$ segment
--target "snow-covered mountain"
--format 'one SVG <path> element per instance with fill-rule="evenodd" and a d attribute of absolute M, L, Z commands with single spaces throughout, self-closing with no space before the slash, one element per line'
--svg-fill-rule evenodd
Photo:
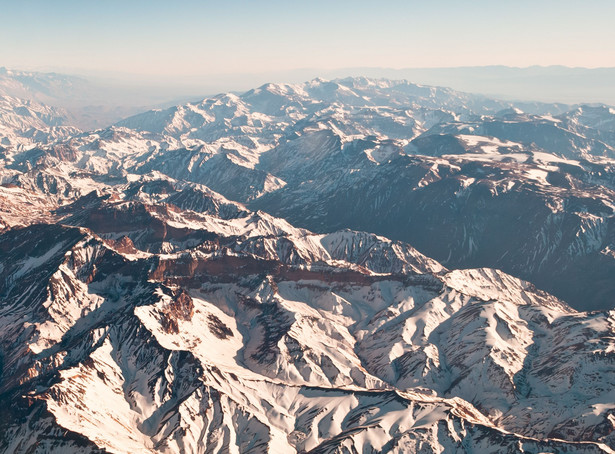
<path fill-rule="evenodd" d="M 613 232 L 615 132 L 612 109 L 607 106 L 552 107 L 539 103 L 533 112 L 522 112 L 519 105 L 401 81 L 355 78 L 330 81 L 319 79 L 299 85 L 267 85 L 240 95 L 227 94 L 164 110 L 148 111 L 105 129 L 24 140 L 19 101 L 9 97 L 0 138 L 8 138 L 0 157 L 0 434 L 0 452 L 152 452 L 317 452 L 614 452 L 615 251 Z M 39 130 L 55 126 L 45 107 L 29 103 L 28 112 Z M 601 312 L 581 312 L 576 309 L 601 308 Z"/>
<path fill-rule="evenodd" d="M 12 97 L 61 109 L 68 113 L 71 123 L 81 129 L 89 129 L 105 127 L 122 119 L 159 105 L 167 106 L 190 99 L 199 99 L 189 95 L 211 92 L 200 88 L 189 94 L 185 88 L 168 88 L 144 84 L 140 81 L 117 80 L 107 75 L 92 77 L 11 69 L 0 67 L 0 97 Z"/>
<path fill-rule="evenodd" d="M 2 423 L 0 445 L 5 452 L 28 452 L 33 449 L 69 452 L 92 452 L 102 448 L 112 452 L 347 452 L 378 449 L 390 452 L 429 452 L 447 449 L 485 452 L 554 450 L 573 452 L 611 452 L 612 389 L 615 378 L 611 365 L 615 326 L 612 313 L 585 314 L 576 312 L 557 299 L 499 271 L 485 269 L 449 271 L 406 244 L 348 230 L 325 235 L 314 235 L 264 213 L 254 213 L 200 186 L 146 178 L 104 194 L 93 193 L 51 213 L 55 220 L 9 230 L 0 237 L 2 309 L 0 313 L 3 366 L 1 387 L 7 416 Z M 169 202 L 187 193 L 200 210 L 183 210 Z"/>
<path fill-rule="evenodd" d="M 27 100 L 6 96 L 0 96 L 0 147 L 5 148 L 21 148 L 38 144 L 47 144 L 80 132 L 76 127 L 72 126 L 66 112 L 61 109 L 51 107 Z"/>
<path fill-rule="evenodd" d="M 353 78 L 330 81 L 318 79 L 299 85 L 269 84 L 240 95 L 226 94 L 169 109 L 150 111 L 127 119 L 110 128 L 76 136 L 11 157 L 11 177 L 3 176 L 6 182 L 28 187 L 51 185 L 73 194 L 70 183 L 55 171 L 58 165 L 69 165 L 105 176 L 111 175 L 125 181 L 125 174 L 161 173 L 173 178 L 205 185 L 231 199 L 287 219 L 296 224 L 322 233 L 347 228 L 365 230 L 406 242 L 451 267 L 494 267 L 531 281 L 580 309 L 611 309 L 615 292 L 612 227 L 613 158 L 615 154 L 614 110 L 606 106 L 578 106 L 561 115 L 562 105 L 551 106 L 558 115 L 549 115 L 547 104 L 523 104 L 534 111 L 524 112 L 514 103 L 497 101 L 440 88 L 413 85 L 408 82 Z M 41 165 L 54 176 L 38 177 Z M 37 181 L 27 174 L 34 169 Z"/>

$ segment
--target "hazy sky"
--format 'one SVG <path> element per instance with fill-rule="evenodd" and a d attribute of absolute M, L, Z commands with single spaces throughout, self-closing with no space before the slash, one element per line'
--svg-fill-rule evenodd
<path fill-rule="evenodd" d="M 597 67 L 615 66 L 615 0 L 564 0 L 380 1 L 266 1 L 220 0 L 216 1 L 44 0 L 1 0 L 0 66 L 17 69 L 50 70 L 66 72 L 102 71 L 167 76 L 268 72 L 300 68 L 391 67 L 441 67 L 503 64 L 513 66 L 550 65 Z"/>

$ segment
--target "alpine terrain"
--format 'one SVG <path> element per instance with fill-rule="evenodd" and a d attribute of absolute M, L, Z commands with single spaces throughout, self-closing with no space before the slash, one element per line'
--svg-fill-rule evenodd
<path fill-rule="evenodd" d="M 25 91 L 0 97 L 0 453 L 615 453 L 615 108 L 600 104 L 574 105 L 500 101 L 443 88 L 382 79 L 348 78 L 332 80 L 317 79 L 301 84 L 268 84 L 241 94 L 227 93 L 170 108 L 142 112 L 103 129 L 81 131 L 68 113 Z M 11 86 L 11 74 L 3 74 L 4 86 Z"/>

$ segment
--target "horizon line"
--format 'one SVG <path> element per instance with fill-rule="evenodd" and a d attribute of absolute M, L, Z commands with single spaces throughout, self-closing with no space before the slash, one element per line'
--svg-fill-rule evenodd
<path fill-rule="evenodd" d="M 438 66 L 397 67 L 377 66 L 356 66 L 329 68 L 305 67 L 252 72 L 246 71 L 211 73 L 179 74 L 169 74 L 121 71 L 100 69 L 70 68 L 53 67 L 23 68 L 0 66 L 0 73 L 13 72 L 27 72 L 34 73 L 73 76 L 98 76 L 105 78 L 114 76 L 146 77 L 166 79 L 179 78 L 223 77 L 230 76 L 258 76 L 309 71 L 331 72 L 340 71 L 375 70 L 398 71 L 421 70 L 448 70 L 471 69 L 493 69 L 497 68 L 519 70 L 559 68 L 573 70 L 615 70 L 615 66 L 570 66 L 562 64 L 517 66 L 501 64 L 491 64 L 489 65 Z"/>

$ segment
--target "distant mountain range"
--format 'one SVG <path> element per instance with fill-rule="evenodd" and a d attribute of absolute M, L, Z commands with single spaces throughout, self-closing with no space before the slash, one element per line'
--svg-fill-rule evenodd
<path fill-rule="evenodd" d="M 557 66 L 510 67 L 506 66 L 480 66 L 478 67 L 429 68 L 408 68 L 398 69 L 376 68 L 352 68 L 333 72 L 326 77 L 342 77 L 350 75 L 358 75 L 396 79 L 405 79 L 417 83 L 450 87 L 458 90 L 486 95 L 492 97 L 508 100 L 554 102 L 574 104 L 583 103 L 604 103 L 615 106 L 615 68 L 588 68 Z"/>
<path fill-rule="evenodd" d="M 46 105 L 29 74 L 18 92 L 0 99 L 0 451 L 88 453 L 281 452 L 343 453 L 364 452 L 553 452 L 610 453 L 615 452 L 615 221 L 615 109 L 607 105 L 506 101 L 406 81 L 357 77 L 292 84 L 267 84 L 240 94 L 229 93 L 133 115 L 105 128 L 81 131 L 71 124 L 74 113 Z M 57 86 L 53 77 L 40 81 L 52 101 L 79 81 Z"/>
<path fill-rule="evenodd" d="M 193 96 L 186 97 L 186 91 L 179 89 L 139 84 L 134 82 L 101 78 L 28 71 L 12 70 L 0 67 L 0 96 L 7 96 L 63 109 L 71 124 L 82 129 L 94 129 L 108 126 L 123 118 L 156 106 L 177 104 L 193 98 Z M 204 93 L 197 89 L 195 94 L 202 97 Z"/>
<path fill-rule="evenodd" d="M 202 98 L 204 95 L 233 90 L 236 94 L 263 83 L 273 81 L 298 83 L 319 76 L 331 79 L 353 76 L 368 76 L 374 78 L 403 79 L 416 83 L 434 86 L 451 87 L 457 90 L 506 100 L 571 104 L 597 103 L 615 105 L 615 68 L 573 68 L 557 66 L 517 68 L 502 66 L 479 67 L 435 68 L 347 68 L 335 70 L 301 69 L 292 71 L 248 74 L 231 74 L 166 78 L 157 78 L 117 73 L 105 74 L 71 75 L 14 70 L 0 68 L 0 95 L 6 95 L 67 109 L 75 126 L 85 129 L 107 127 L 123 118 L 153 107 L 169 106 Z"/>

